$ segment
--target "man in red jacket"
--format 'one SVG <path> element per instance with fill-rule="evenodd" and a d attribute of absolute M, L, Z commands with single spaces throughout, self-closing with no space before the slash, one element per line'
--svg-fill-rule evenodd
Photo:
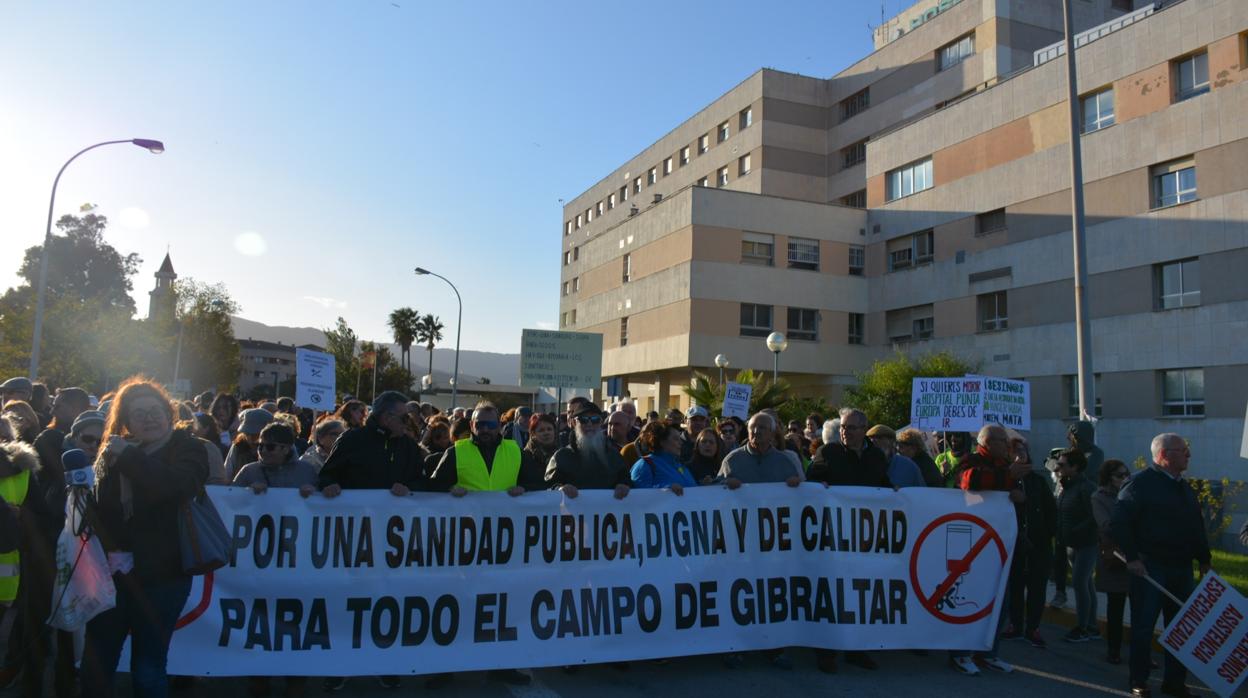
<path fill-rule="evenodd" d="M 1020 483 L 1031 467 L 1029 463 L 1010 462 L 1009 435 L 1004 427 L 997 425 L 986 425 L 979 431 L 976 451 L 967 456 L 964 470 L 960 474 L 958 484 L 962 489 L 970 491 L 1008 491 L 1010 499 L 1016 506 L 1022 504 L 1026 499 Z M 981 665 L 1002 673 L 1013 673 L 1013 666 L 1000 659 L 997 654 L 1001 631 L 1008 620 L 1008 593 L 997 601 L 1001 606 L 997 631 L 992 648 L 989 652 L 950 651 L 950 662 L 954 669 L 965 675 L 974 676 L 979 674 Z"/>

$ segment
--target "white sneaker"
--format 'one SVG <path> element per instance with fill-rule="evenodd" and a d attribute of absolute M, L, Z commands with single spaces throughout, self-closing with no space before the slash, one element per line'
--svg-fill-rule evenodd
<path fill-rule="evenodd" d="M 1014 669 L 1012 665 L 997 657 L 991 656 L 981 656 L 978 660 L 979 663 L 995 671 L 1006 674 L 1013 673 Z"/>
<path fill-rule="evenodd" d="M 950 662 L 954 669 L 963 674 L 969 676 L 978 676 L 980 671 L 974 660 L 969 656 L 959 656 L 955 657 L 951 657 Z"/>

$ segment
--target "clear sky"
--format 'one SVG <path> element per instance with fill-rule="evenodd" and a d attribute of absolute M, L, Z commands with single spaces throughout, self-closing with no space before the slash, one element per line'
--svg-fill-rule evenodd
<path fill-rule="evenodd" d="M 868 54 L 881 11 L 879 0 L 831 0 L 796 2 L 429 2 L 370 0 L 187 3 L 189 2 L 5 2 L 0 17 L 0 289 L 13 286 L 22 250 L 42 240 L 50 186 L 59 166 L 78 149 L 99 141 L 135 137 L 163 139 L 168 151 L 157 157 L 128 144 L 97 149 L 71 165 L 60 185 L 55 215 L 73 212 L 89 201 L 111 220 L 106 238 L 123 253 L 138 252 L 145 261 L 134 283 L 140 311 L 166 248 L 180 276 L 226 284 L 248 318 L 269 324 L 328 327 L 342 314 L 364 339 L 389 339 L 385 318 L 403 304 L 441 317 L 453 342 L 456 307 L 452 291 L 437 279 L 412 275 L 416 265 L 440 272 L 458 284 L 464 300 L 463 348 L 517 353 L 522 327 L 555 327 L 559 286 L 561 199 L 569 200 L 762 66 L 826 78 Z M 889 17 L 913 3 L 886 0 Z"/>

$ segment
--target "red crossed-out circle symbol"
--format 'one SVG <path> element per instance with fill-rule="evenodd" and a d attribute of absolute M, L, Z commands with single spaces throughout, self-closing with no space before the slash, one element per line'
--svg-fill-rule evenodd
<path fill-rule="evenodd" d="M 214 572 L 210 571 L 203 576 L 201 596 L 195 607 L 177 620 L 174 630 L 178 630 L 192 623 L 203 615 L 207 610 L 211 601 L 214 583 Z"/>
<path fill-rule="evenodd" d="M 999 556 L 1000 566 L 1003 572 L 1008 556 L 1006 546 L 998 533 L 981 518 L 965 513 L 950 513 L 937 518 L 924 528 L 915 541 L 910 559 L 910 573 L 912 588 L 922 606 L 936 617 L 946 622 L 954 624 L 969 624 L 990 615 L 995 603 L 995 585 L 994 596 L 973 613 L 964 616 L 947 613 L 943 608 L 941 602 L 961 577 L 969 571 L 990 543 L 994 543 Z M 967 522 L 980 528 L 983 532 L 975 542 L 971 544 L 967 553 L 959 559 L 947 561 L 947 575 L 930 595 L 925 593 L 918 576 L 918 561 L 925 542 L 936 529 L 952 522 Z M 989 553 L 979 564 L 993 564 L 993 557 Z"/>

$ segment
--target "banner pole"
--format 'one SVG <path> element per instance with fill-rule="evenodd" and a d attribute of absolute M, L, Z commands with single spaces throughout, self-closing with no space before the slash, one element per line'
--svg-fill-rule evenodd
<path fill-rule="evenodd" d="M 1175 603 L 1181 607 L 1185 604 L 1185 601 L 1181 600 L 1150 576 L 1145 574 L 1141 577 L 1146 580 L 1162 593 Z M 1125 557 L 1121 552 L 1116 550 L 1113 554 L 1117 558 L 1127 564 Z"/>

